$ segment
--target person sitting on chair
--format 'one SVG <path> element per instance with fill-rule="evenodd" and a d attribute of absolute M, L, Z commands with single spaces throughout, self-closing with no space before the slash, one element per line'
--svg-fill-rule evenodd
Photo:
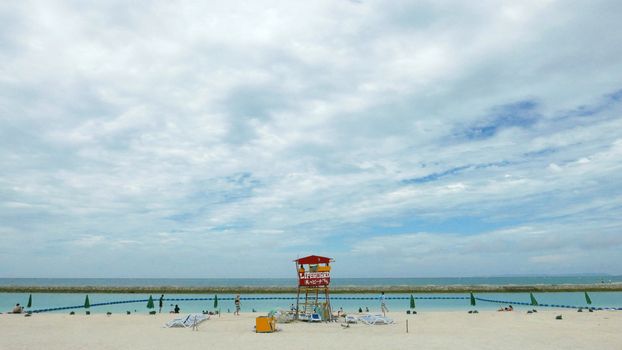
<path fill-rule="evenodd" d="M 23 308 L 18 302 L 14 308 L 13 307 L 12 313 L 17 314 L 19 314 L 23 312 Z"/>

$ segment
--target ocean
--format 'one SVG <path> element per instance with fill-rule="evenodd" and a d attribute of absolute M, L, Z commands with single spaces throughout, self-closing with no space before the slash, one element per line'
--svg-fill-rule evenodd
<path fill-rule="evenodd" d="M 479 277 L 457 278 L 336 278 L 331 280 L 332 286 L 391 286 L 414 285 L 474 285 L 478 284 L 499 285 L 574 284 L 611 283 L 622 282 L 622 276 L 543 276 L 541 277 Z M 0 278 L 0 285 L 5 286 L 168 286 L 194 287 L 217 286 L 296 286 L 296 280 L 291 278 L 265 279 L 254 278 L 246 279 L 83 279 Z M 90 304 L 106 304 L 89 308 L 92 313 L 127 313 L 147 313 L 146 302 L 150 295 L 135 293 L 128 294 L 116 293 L 89 294 Z M 449 310 L 472 310 L 468 294 L 447 294 L 427 293 L 416 295 L 416 309 L 420 311 Z M 85 295 L 76 293 L 33 293 L 32 298 L 33 304 L 31 310 L 67 307 L 75 307 L 75 309 L 56 310 L 52 312 L 67 313 L 72 310 L 79 314 L 84 312 Z M 295 294 L 250 294 L 242 296 L 242 311 L 263 313 L 276 308 L 288 309 L 295 300 Z M 178 304 L 182 312 L 214 311 L 214 295 L 198 294 L 166 294 L 162 312 L 168 312 Z M 335 294 L 330 298 L 334 310 L 342 308 L 347 312 L 369 309 L 372 313 L 379 311 L 380 306 L 378 294 Z M 477 293 L 476 298 L 502 301 L 504 302 L 486 302 L 478 299 L 476 309 L 485 310 L 496 309 L 509 303 L 521 302 L 526 304 L 530 301 L 528 293 Z M 540 304 L 549 304 L 588 307 L 583 293 L 571 292 L 556 292 L 554 293 L 538 293 L 534 295 Z M 590 292 L 591 307 L 622 308 L 622 292 Z M 7 312 L 17 303 L 26 305 L 30 293 L 0 293 L 0 312 Z M 387 305 L 391 311 L 404 311 L 409 309 L 409 294 L 389 294 L 387 298 Z M 219 303 L 217 309 L 224 313 L 234 310 L 232 294 L 218 295 Z M 516 310 L 531 309 L 531 306 L 514 305 Z M 157 307 L 159 295 L 153 295 Z M 115 304 L 107 304 L 122 301 L 127 303 Z"/>

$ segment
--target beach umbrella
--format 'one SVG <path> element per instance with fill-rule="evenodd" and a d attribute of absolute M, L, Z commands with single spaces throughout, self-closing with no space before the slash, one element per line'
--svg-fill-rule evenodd
<path fill-rule="evenodd" d="M 86 298 L 84 304 L 84 308 L 88 309 L 89 307 L 90 309 L 90 303 L 88 295 L 86 295 Z"/>
<path fill-rule="evenodd" d="M 589 296 L 587 292 L 585 292 L 585 298 L 588 305 L 591 305 L 592 303 L 591 298 Z"/>
<path fill-rule="evenodd" d="M 533 295 L 534 294 L 530 293 L 531 305 L 533 306 L 537 306 L 539 305 L 537 301 Z"/>
<path fill-rule="evenodd" d="M 475 306 L 476 305 L 476 301 L 474 296 L 473 293 L 470 293 L 470 304 L 471 306 Z"/>
<path fill-rule="evenodd" d="M 32 294 L 30 294 L 29 297 L 27 304 L 27 308 L 33 307 L 32 306 Z"/>
<path fill-rule="evenodd" d="M 411 309 L 415 309 L 416 306 L 415 301 L 415 300 L 412 294 L 410 296 L 410 307 Z"/>
<path fill-rule="evenodd" d="M 218 306 L 218 299 L 217 295 L 215 295 L 214 300 L 214 308 L 215 310 Z"/>
<path fill-rule="evenodd" d="M 152 297 L 151 294 L 148 300 L 147 307 L 149 309 L 153 309 L 154 307 L 154 302 Z"/>

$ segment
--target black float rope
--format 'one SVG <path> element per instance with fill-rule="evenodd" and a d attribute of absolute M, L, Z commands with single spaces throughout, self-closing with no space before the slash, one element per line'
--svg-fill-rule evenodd
<path fill-rule="evenodd" d="M 501 300 L 497 300 L 475 297 L 475 299 L 480 301 L 493 303 L 506 304 L 511 304 L 531 306 L 559 308 L 582 309 L 605 310 L 622 310 L 622 307 L 617 308 L 613 307 L 595 307 L 579 306 L 558 304 L 554 304 L 538 303 L 536 306 L 528 302 L 520 302 Z"/>
<path fill-rule="evenodd" d="M 539 304 L 536 306 L 543 307 L 581 309 L 586 309 L 591 308 L 597 310 L 622 310 L 622 308 L 608 307 L 600 307 L 596 308 L 580 306 L 553 304 Z M 137 299 L 133 300 L 117 301 L 90 304 L 90 308 L 99 306 L 148 302 L 148 299 Z M 40 309 L 29 311 L 33 313 L 38 313 L 68 310 L 85 308 L 84 305 L 71 306 Z M 484 302 L 503 304 L 510 304 L 532 306 L 532 303 L 502 300 L 497 300 L 475 297 L 476 300 Z M 448 297 L 413 297 L 417 300 L 467 300 L 471 297 L 463 297 L 452 296 Z M 296 297 L 242 297 L 241 300 L 296 300 Z M 215 297 L 206 297 L 204 298 L 164 298 L 163 301 L 214 301 Z M 379 297 L 332 297 L 331 300 L 379 300 Z M 393 297 L 387 296 L 385 300 L 409 300 L 411 297 Z M 217 298 L 223 301 L 236 299 L 232 297 Z M 325 297 L 320 297 L 317 299 L 325 299 Z"/>

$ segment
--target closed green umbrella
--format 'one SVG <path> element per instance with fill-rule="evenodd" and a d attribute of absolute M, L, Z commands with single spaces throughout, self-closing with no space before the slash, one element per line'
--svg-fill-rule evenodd
<path fill-rule="evenodd" d="M 154 302 L 152 297 L 151 294 L 148 300 L 147 307 L 149 309 L 153 309 L 154 307 Z"/>
<path fill-rule="evenodd" d="M 27 308 L 33 307 L 32 306 L 32 294 L 30 294 L 29 297 L 27 304 Z"/>
<path fill-rule="evenodd" d="M 471 306 L 475 306 L 476 304 L 476 300 L 473 294 L 474 293 L 470 293 L 470 304 Z"/>
<path fill-rule="evenodd" d="M 86 295 L 85 303 L 84 304 L 84 308 L 88 309 L 89 307 L 90 309 L 90 303 L 88 295 Z"/>
<path fill-rule="evenodd" d="M 215 310 L 218 306 L 218 299 L 217 295 L 215 295 L 214 300 L 214 308 Z"/>
<path fill-rule="evenodd" d="M 416 305 L 415 303 L 415 299 L 411 293 L 410 300 L 410 307 L 411 309 L 415 309 Z"/>
<path fill-rule="evenodd" d="M 537 306 L 539 305 L 537 301 L 533 295 L 534 294 L 530 293 L 530 298 L 532 307 L 533 306 Z"/>
<path fill-rule="evenodd" d="M 585 292 L 585 298 L 588 305 L 591 305 L 592 303 L 591 298 L 589 296 L 587 292 Z"/>

